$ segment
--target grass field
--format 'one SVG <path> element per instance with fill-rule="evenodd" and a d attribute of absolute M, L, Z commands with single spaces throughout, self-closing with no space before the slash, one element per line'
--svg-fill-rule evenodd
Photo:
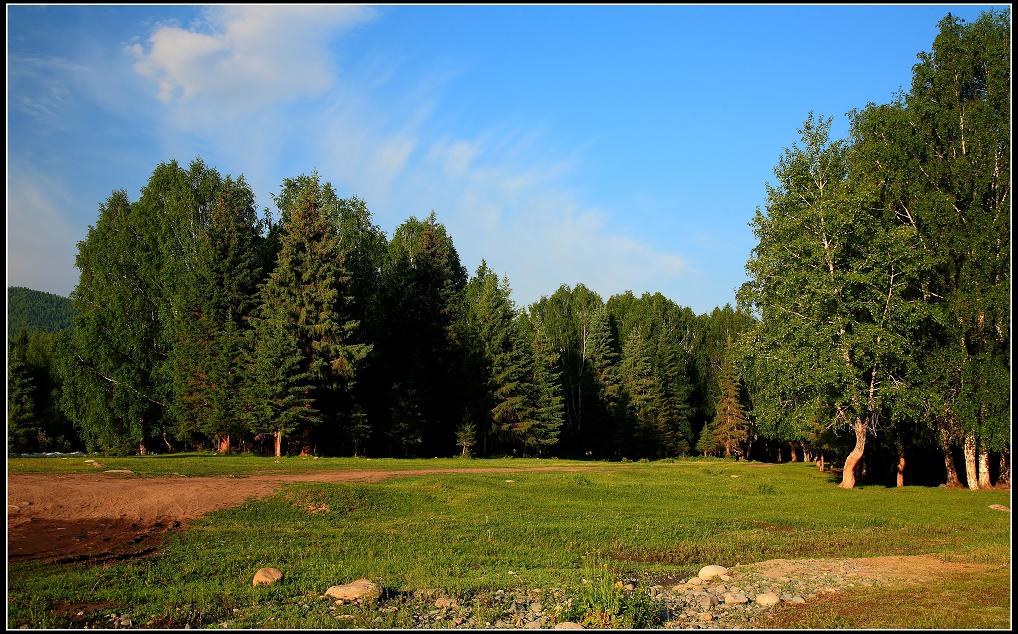
<path fill-rule="evenodd" d="M 273 496 L 193 520 L 186 531 L 169 535 L 156 556 L 99 565 L 15 563 L 8 570 L 8 627 L 67 627 L 69 606 L 105 606 L 139 625 L 308 628 L 313 627 L 412 627 L 405 609 L 347 608 L 353 619 L 339 621 L 329 602 L 319 597 L 327 587 L 365 576 L 381 584 L 392 605 L 415 590 L 436 589 L 445 594 L 467 596 L 499 590 L 561 588 L 567 594 L 580 591 L 583 555 L 601 552 L 621 574 L 632 577 L 691 576 L 705 564 L 735 565 L 777 558 L 826 558 L 935 554 L 953 560 L 993 564 L 998 572 L 929 587 L 872 588 L 848 593 L 834 606 L 821 601 L 774 610 L 770 627 L 1009 627 L 1010 514 L 990 511 L 988 504 L 1009 504 L 1009 491 L 972 491 L 917 487 L 898 489 L 870 486 L 844 491 L 810 465 L 690 460 L 619 465 L 577 472 L 443 474 L 396 478 L 373 484 L 290 484 Z M 396 470 L 459 467 L 513 467 L 584 464 L 557 460 L 412 460 L 224 458 L 189 457 L 99 458 L 108 468 L 128 468 L 139 474 L 238 475 L 260 471 L 353 468 Z M 89 471 L 80 459 L 30 458 L 9 461 L 10 473 Z M 251 588 L 253 571 L 266 565 L 282 569 L 286 580 L 268 588 Z M 851 605 L 882 604 L 881 615 Z"/>

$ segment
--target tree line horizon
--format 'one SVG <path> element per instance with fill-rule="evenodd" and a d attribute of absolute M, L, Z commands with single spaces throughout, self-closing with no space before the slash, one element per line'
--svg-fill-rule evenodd
<path fill-rule="evenodd" d="M 384 456 L 521 455 L 638 460 L 695 455 L 842 462 L 841 487 L 852 488 L 860 480 L 905 482 L 907 468 L 948 484 L 984 488 L 1010 479 L 1010 102 L 1010 11 L 988 12 L 970 24 L 947 15 L 930 52 L 919 53 L 910 91 L 851 112 L 848 139 L 830 139 L 831 119 L 811 114 L 777 164 L 765 205 L 750 222 L 757 240 L 736 303 L 699 315 L 659 293 L 600 295 L 578 282 L 521 308 L 512 301 L 510 282 L 483 262 L 469 275 L 437 214 L 408 218 L 388 238 L 358 196 L 343 198 L 316 172 L 285 179 L 273 201 L 280 215 L 258 214 L 250 186 L 195 159 L 186 169 L 173 161 L 157 166 L 135 202 L 118 190 L 101 205 L 97 222 L 78 245 L 73 327 L 64 333 L 34 332 L 12 341 L 8 375 L 8 450 L 72 445 L 121 454 L 214 447 L 222 453 L 270 443 L 270 452 Z"/>

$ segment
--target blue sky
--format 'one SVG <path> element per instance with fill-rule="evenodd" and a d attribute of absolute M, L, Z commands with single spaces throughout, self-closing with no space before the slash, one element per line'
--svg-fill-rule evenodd
<path fill-rule="evenodd" d="M 8 5 L 7 283 L 68 294 L 77 282 L 74 255 L 101 203 L 115 189 L 126 189 L 133 201 L 156 163 L 200 157 L 224 173 L 247 176 L 264 207 L 284 178 L 316 169 L 344 194 L 365 198 L 377 222 L 389 235 L 405 218 L 434 210 L 451 231 L 464 264 L 473 272 L 482 258 L 511 281 L 516 301 L 523 306 L 565 284 L 585 283 L 606 298 L 615 292 L 660 292 L 700 313 L 733 301 L 754 239 L 747 223 L 763 200 L 774 165 L 810 110 L 835 118 L 834 134 L 845 135 L 848 110 L 890 100 L 899 87 L 907 90 L 917 53 L 930 49 L 938 21 L 949 11 L 970 21 L 988 6 L 548 6 L 388 6 L 52 7 Z"/>

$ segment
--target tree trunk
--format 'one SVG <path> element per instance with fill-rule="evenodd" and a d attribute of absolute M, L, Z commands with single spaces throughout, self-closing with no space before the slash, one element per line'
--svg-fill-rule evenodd
<path fill-rule="evenodd" d="M 1010 487 L 1010 456 L 1009 451 L 1006 449 L 1001 452 L 1000 457 L 998 481 L 998 486 Z"/>
<path fill-rule="evenodd" d="M 218 453 L 222 455 L 230 454 L 230 434 L 225 434 L 220 436 L 218 446 Z"/>
<path fill-rule="evenodd" d="M 818 470 L 822 473 L 825 469 L 824 460 L 824 456 L 821 452 L 818 463 Z"/>
<path fill-rule="evenodd" d="M 813 461 L 813 457 L 810 451 L 804 448 L 803 453 L 803 457 L 805 462 L 811 462 Z"/>
<path fill-rule="evenodd" d="M 726 459 L 731 457 L 731 449 L 730 445 L 726 443 L 724 446 L 725 452 L 725 457 Z"/>
<path fill-rule="evenodd" d="M 979 486 L 977 474 L 976 447 L 976 441 L 974 434 L 970 433 L 965 436 L 964 443 L 964 451 L 966 475 L 966 484 L 970 490 L 978 490 Z"/>
<path fill-rule="evenodd" d="M 147 454 L 147 448 L 144 442 L 143 441 L 138 443 L 138 453 L 141 457 Z"/>
<path fill-rule="evenodd" d="M 992 488 L 990 476 L 989 461 L 989 451 L 982 447 L 981 446 L 978 453 L 978 477 L 979 487 L 986 489 Z"/>
<path fill-rule="evenodd" d="M 896 479 L 896 486 L 900 488 L 904 486 L 904 478 L 906 462 L 905 456 L 904 452 L 900 452 L 897 466 Z"/>
<path fill-rule="evenodd" d="M 857 418 L 854 424 L 854 428 L 856 440 L 855 446 L 846 459 L 843 471 L 843 479 L 840 485 L 841 488 L 851 489 L 855 487 L 857 478 L 857 470 L 864 453 L 866 438 L 866 426 L 862 419 Z"/>
<path fill-rule="evenodd" d="M 947 479 L 946 486 L 951 487 L 956 487 L 960 486 L 960 481 L 951 446 L 946 429 L 942 424 L 938 426 L 938 434 L 944 454 L 944 459 Z"/>
<path fill-rule="evenodd" d="M 282 438 L 283 434 L 281 430 L 274 433 L 274 437 L 275 457 L 281 457 L 281 450 Z"/>
<path fill-rule="evenodd" d="M 797 452 L 796 447 L 794 442 L 789 442 L 790 460 L 792 462 L 797 462 L 798 460 Z"/>

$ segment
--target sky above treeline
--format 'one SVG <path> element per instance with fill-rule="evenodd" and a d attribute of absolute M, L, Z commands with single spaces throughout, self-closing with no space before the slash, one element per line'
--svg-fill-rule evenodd
<path fill-rule="evenodd" d="M 748 223 L 764 199 L 774 166 L 810 111 L 834 117 L 834 136 L 847 134 L 847 112 L 908 90 L 917 53 L 930 49 L 940 19 L 950 12 L 968 21 L 995 5 L 799 6 L 13 6 L 7 5 L 7 284 L 67 295 L 77 283 L 76 247 L 112 190 L 125 189 L 133 201 L 157 163 L 174 159 L 185 165 L 198 156 L 222 173 L 247 177 L 261 207 L 270 207 L 283 179 L 316 170 L 345 196 L 359 195 L 389 236 L 405 218 L 435 212 L 451 233 L 464 264 L 472 273 L 483 257 L 498 274 L 508 274 L 518 306 L 526 305 L 564 284 L 584 283 L 601 294 L 659 292 L 701 313 L 734 301 L 754 239 Z"/>

